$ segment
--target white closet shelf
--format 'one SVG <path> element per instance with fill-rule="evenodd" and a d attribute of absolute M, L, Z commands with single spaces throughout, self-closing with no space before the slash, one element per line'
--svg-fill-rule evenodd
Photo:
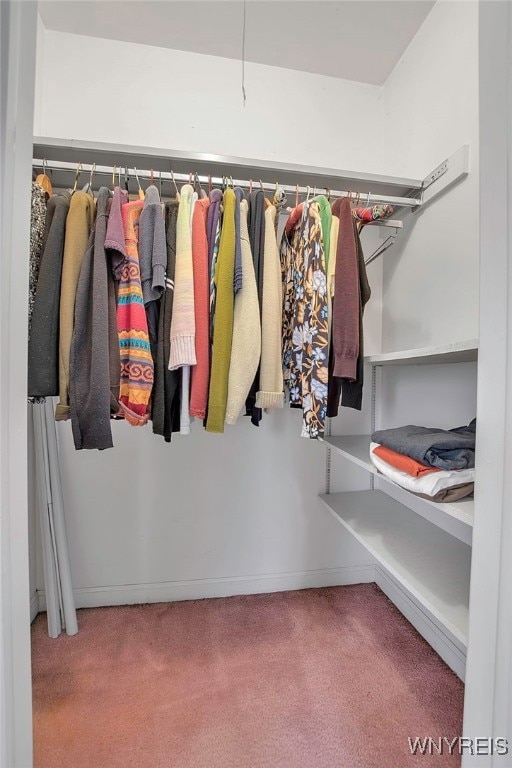
<path fill-rule="evenodd" d="M 451 636 L 455 643 L 465 650 L 467 645 L 471 554 L 470 547 L 453 537 L 446 534 L 434 525 L 417 515 L 411 515 L 408 508 L 398 503 L 380 491 L 357 491 L 321 495 L 320 499 L 327 509 L 420 604 L 423 610 Z"/>
<path fill-rule="evenodd" d="M 325 443 L 347 459 L 375 475 L 380 479 L 390 484 L 396 488 L 401 488 L 396 483 L 379 472 L 369 458 L 370 435 L 352 435 L 350 436 L 332 436 L 323 438 Z M 455 502 L 445 503 L 438 503 L 410 494 L 415 501 L 433 508 L 438 512 L 443 513 L 472 527 L 474 516 L 474 499 L 463 499 Z M 405 495 L 411 493 L 405 489 L 402 489 Z"/>
<path fill-rule="evenodd" d="M 366 356 L 364 357 L 364 361 L 373 365 L 401 365 L 438 364 L 462 362 L 473 362 L 478 360 L 478 339 L 472 339 L 464 341 L 434 346 Z"/>
<path fill-rule="evenodd" d="M 420 179 L 333 168 L 304 165 L 300 164 L 185 151 L 136 145 L 128 145 L 50 137 L 34 137 L 34 157 L 44 158 L 48 161 L 64 161 L 100 164 L 143 168 L 152 167 L 155 173 L 155 183 L 158 183 L 158 171 L 169 172 L 172 165 L 173 171 L 187 174 L 191 171 L 206 175 L 213 172 L 238 178 L 253 178 L 256 184 L 261 179 L 274 185 L 276 181 L 286 184 L 304 184 L 315 185 L 320 189 L 350 189 L 355 192 L 367 193 L 369 188 L 373 194 L 420 199 L 424 181 Z M 69 172 L 65 180 L 69 183 Z"/>

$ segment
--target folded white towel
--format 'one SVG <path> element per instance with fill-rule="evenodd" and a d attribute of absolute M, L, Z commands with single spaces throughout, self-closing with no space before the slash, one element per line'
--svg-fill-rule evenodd
<path fill-rule="evenodd" d="M 439 492 L 455 486 L 474 482 L 475 478 L 475 469 L 453 470 L 444 470 L 437 472 L 433 472 L 419 478 L 415 478 L 408 474 L 393 467 L 372 452 L 376 449 L 380 444 L 372 442 L 370 445 L 370 458 L 375 467 L 383 474 L 400 486 L 412 492 L 424 494 L 433 497 Z"/>

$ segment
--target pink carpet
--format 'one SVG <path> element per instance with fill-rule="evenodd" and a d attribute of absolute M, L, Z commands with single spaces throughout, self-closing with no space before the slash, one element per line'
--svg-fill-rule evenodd
<path fill-rule="evenodd" d="M 461 733 L 463 686 L 374 584 L 259 595 L 152 605 L 81 610 L 79 614 L 79 635 L 51 641 L 46 634 L 46 616 L 39 616 L 33 626 L 33 656 L 35 768 L 402 768 L 406 766 L 457 766 L 460 762 L 456 756 L 411 756 L 407 736 L 455 737 Z"/>

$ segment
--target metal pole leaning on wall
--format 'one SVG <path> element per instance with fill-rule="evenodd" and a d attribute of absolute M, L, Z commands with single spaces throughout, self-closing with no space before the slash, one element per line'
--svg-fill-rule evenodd
<path fill-rule="evenodd" d="M 52 498 L 53 528 L 55 541 L 57 569 L 62 600 L 63 615 L 66 633 L 71 636 L 78 632 L 75 603 L 72 584 L 70 563 L 65 521 L 61 478 L 56 431 L 53 409 L 52 399 L 47 399 L 44 406 L 45 414 L 47 445 L 48 450 Z"/>
<path fill-rule="evenodd" d="M 36 472 L 39 496 L 38 510 L 41 532 L 44 579 L 47 614 L 48 633 L 50 637 L 57 638 L 61 633 L 62 629 L 60 612 L 56 564 L 54 554 L 50 524 L 52 501 L 49 463 L 46 436 L 46 420 L 43 404 L 32 404 L 32 410 L 34 426 Z"/>

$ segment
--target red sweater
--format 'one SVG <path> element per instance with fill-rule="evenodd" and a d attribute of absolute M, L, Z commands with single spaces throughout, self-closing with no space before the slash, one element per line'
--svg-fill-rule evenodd
<path fill-rule="evenodd" d="M 206 222 L 209 199 L 205 198 L 197 201 L 194 207 L 192 223 L 192 245 L 195 323 L 195 350 L 197 363 L 191 370 L 190 415 L 205 419 L 209 385 L 209 295 L 210 287 L 208 253 L 208 244 L 206 230 Z"/>

